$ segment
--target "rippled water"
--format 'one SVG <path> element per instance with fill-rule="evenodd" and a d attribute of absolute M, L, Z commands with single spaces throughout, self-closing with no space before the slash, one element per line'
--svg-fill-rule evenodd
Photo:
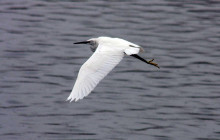
<path fill-rule="evenodd" d="M 220 139 L 220 10 L 220 4 L 219 0 L 189 1 L 158 0 L 120 1 L 71 1 L 47 0 L 43 1 L 33 0 L 1 0 L 0 5 L 0 99 L 0 140 L 46 140 L 50 139 L 69 140 L 75 139 L 108 140 L 188 140 L 192 139 L 199 140 L 215 140 Z M 92 53 L 87 45 L 73 45 L 73 42 L 84 40 L 102 35 L 123 38 L 140 45 L 147 51 L 140 55 L 148 59 L 154 58 L 162 69 L 158 69 L 127 56 L 123 60 L 97 87 L 88 97 L 76 103 L 69 103 L 65 101 L 69 94 L 75 81 L 79 68 L 89 57 Z"/>

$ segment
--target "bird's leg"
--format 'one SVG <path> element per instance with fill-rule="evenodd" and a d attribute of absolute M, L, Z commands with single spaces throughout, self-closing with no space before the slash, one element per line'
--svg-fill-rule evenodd
<path fill-rule="evenodd" d="M 153 61 L 154 59 L 149 60 L 151 61 L 147 61 L 141 57 L 136 54 L 134 54 L 130 55 L 146 63 L 154 66 L 158 68 L 160 68 L 157 63 L 154 63 Z"/>

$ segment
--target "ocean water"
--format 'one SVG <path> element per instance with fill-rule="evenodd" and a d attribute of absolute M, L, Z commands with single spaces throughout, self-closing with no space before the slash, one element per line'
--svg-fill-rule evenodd
<path fill-rule="evenodd" d="M 147 140 L 220 140 L 220 6 L 220 2 L 216 0 L 197 0 L 193 1 L 155 0 L 148 1 L 144 0 L 135 1 L 131 0 L 124 1 L 104 0 L 95 1 L 53 0 L 0 0 L 0 7 L 0 136 L 0 140 Z M 85 40 L 100 36 L 108 36 L 122 38 L 138 44 L 144 48 L 146 53 L 139 54 L 148 60 L 152 58 L 161 66 L 160 70 L 126 55 L 122 61 L 95 89 L 91 94 L 82 100 L 70 103 L 65 101 L 69 94 L 76 79 L 80 67 L 92 54 L 88 45 L 73 45 L 74 42 Z"/>

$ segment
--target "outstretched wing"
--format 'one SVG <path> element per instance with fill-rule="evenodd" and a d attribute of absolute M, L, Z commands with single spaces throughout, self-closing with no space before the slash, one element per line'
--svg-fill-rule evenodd
<path fill-rule="evenodd" d="M 124 55 L 123 53 L 119 52 L 98 52 L 96 51 L 82 66 L 80 69 L 77 79 L 71 93 L 67 99 L 68 100 L 70 100 L 70 102 L 74 100 L 76 101 L 80 99 L 82 99 L 89 94 L 104 77 L 121 61 Z"/>

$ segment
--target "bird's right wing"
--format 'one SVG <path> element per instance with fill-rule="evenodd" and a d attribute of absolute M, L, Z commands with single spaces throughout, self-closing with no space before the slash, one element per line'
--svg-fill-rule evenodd
<path fill-rule="evenodd" d="M 89 94 L 104 77 L 121 61 L 124 55 L 124 53 L 120 52 L 114 53 L 116 52 L 98 52 L 96 51 L 82 66 L 80 69 L 77 79 L 71 93 L 67 99 L 68 100 L 70 100 L 70 102 L 74 100 L 76 101 L 83 98 Z"/>

